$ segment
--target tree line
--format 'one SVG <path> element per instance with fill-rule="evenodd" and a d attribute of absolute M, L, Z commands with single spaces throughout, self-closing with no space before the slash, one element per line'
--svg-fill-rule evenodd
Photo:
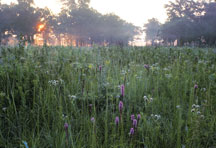
<path fill-rule="evenodd" d="M 20 38 L 31 44 L 34 43 L 34 35 L 40 32 L 43 32 L 43 38 L 46 43 L 50 38 L 50 33 L 55 36 L 55 37 L 60 44 L 62 37 L 68 41 L 66 42 L 76 42 L 75 45 L 96 44 L 109 44 L 107 45 L 118 44 L 127 45 L 140 31 L 140 29 L 132 24 L 127 22 L 114 14 L 109 14 L 103 15 L 94 9 L 89 7 L 90 0 L 61 0 L 64 6 L 62 10 L 59 15 L 55 15 L 47 8 L 39 8 L 34 5 L 34 0 L 18 0 L 17 4 L 11 4 L 9 5 L 0 3 L 0 44 L 3 43 L 2 41 L 12 36 L 18 39 Z"/>
<path fill-rule="evenodd" d="M 175 41 L 177 41 L 177 45 L 181 46 L 186 45 L 191 45 L 191 44 L 200 46 L 205 45 L 212 46 L 216 46 L 216 1 L 207 1 L 209 2 L 204 1 L 182 0 L 177 0 L 174 2 L 169 2 L 165 7 L 167 12 L 168 18 L 164 24 L 161 24 L 157 19 L 153 18 L 149 20 L 144 26 L 144 31 L 146 34 L 146 41 L 150 41 L 152 45 L 159 43 L 167 45 L 173 45 Z"/>

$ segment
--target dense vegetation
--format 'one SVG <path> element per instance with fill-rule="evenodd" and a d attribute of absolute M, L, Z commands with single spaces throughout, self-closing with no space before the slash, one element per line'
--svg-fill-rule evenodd
<path fill-rule="evenodd" d="M 142 48 L 134 47 L 95 47 L 89 48 L 51 47 L 31 47 L 25 48 L 21 45 L 13 48 L 7 47 L 1 47 L 0 70 L 0 147 L 24 147 L 24 144 L 32 148 L 43 148 L 54 147 L 58 148 L 67 147 L 90 147 L 94 148 L 99 147 L 119 147 L 172 148 L 176 147 L 181 148 L 185 147 L 196 148 L 211 148 L 216 147 L 216 60 L 216 51 L 212 49 L 186 48 L 170 48 L 162 47 L 158 48 L 146 47 Z"/>
<path fill-rule="evenodd" d="M 162 25 L 156 18 L 150 19 L 148 23 L 144 25 L 144 30 L 146 33 L 146 41 L 151 41 L 153 45 L 157 39 L 165 44 L 173 44 L 175 40 L 178 40 L 178 46 L 187 45 L 195 45 L 216 46 L 216 8 L 216 1 L 205 1 L 183 0 L 177 0 L 174 2 L 170 2 L 165 6 L 167 13 L 168 17 L 167 21 Z"/>

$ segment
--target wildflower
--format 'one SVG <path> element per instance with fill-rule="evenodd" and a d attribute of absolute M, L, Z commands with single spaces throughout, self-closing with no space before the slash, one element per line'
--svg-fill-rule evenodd
<path fill-rule="evenodd" d="M 147 64 L 145 64 L 144 67 L 145 68 L 148 70 L 149 70 L 150 66 Z"/>
<path fill-rule="evenodd" d="M 157 121 L 158 120 L 162 117 L 159 115 L 155 115 Z"/>
<path fill-rule="evenodd" d="M 193 103 L 192 108 L 196 108 L 196 105 L 194 104 Z"/>
<path fill-rule="evenodd" d="M 95 118 L 93 116 L 91 119 L 92 124 L 93 123 L 95 122 Z"/>
<path fill-rule="evenodd" d="M 130 135 L 134 135 L 134 128 L 131 128 L 130 131 L 129 135 L 130 133 Z"/>
<path fill-rule="evenodd" d="M 119 109 L 120 113 L 122 113 L 123 107 L 123 102 L 121 100 L 119 103 Z"/>
<path fill-rule="evenodd" d="M 118 127 L 119 121 L 119 119 L 118 115 L 115 119 L 115 123 Z"/>
<path fill-rule="evenodd" d="M 195 111 L 194 107 L 192 110 L 191 108 L 191 112 L 195 112 Z"/>
<path fill-rule="evenodd" d="M 99 66 L 99 70 L 101 73 L 102 69 L 102 66 Z"/>
<path fill-rule="evenodd" d="M 145 96 L 143 97 L 146 102 L 148 100 L 147 96 Z"/>
<path fill-rule="evenodd" d="M 200 114 L 202 113 L 199 111 L 197 111 L 198 116 Z"/>
<path fill-rule="evenodd" d="M 141 118 L 141 114 L 138 114 L 137 117 L 138 122 Z"/>
<path fill-rule="evenodd" d="M 66 132 L 68 129 L 68 125 L 69 127 L 68 123 L 65 123 L 64 126 Z"/>
<path fill-rule="evenodd" d="M 88 68 L 91 69 L 93 68 L 93 65 L 91 64 L 89 64 Z"/>
<path fill-rule="evenodd" d="M 125 86 L 123 85 L 121 85 L 121 94 L 124 98 L 125 92 Z"/>
<path fill-rule="evenodd" d="M 26 148 L 29 148 L 27 142 L 26 141 L 22 141 Z"/>
<path fill-rule="evenodd" d="M 133 113 L 131 116 L 131 117 L 132 122 L 135 118 L 135 115 Z"/>
<path fill-rule="evenodd" d="M 198 85 L 196 83 L 194 86 L 194 89 L 197 89 L 198 87 Z"/>
<path fill-rule="evenodd" d="M 66 135 L 66 139 L 67 137 L 66 142 L 67 144 L 68 142 L 69 135 L 68 132 L 68 123 L 65 123 L 64 126 L 65 131 Z"/>
<path fill-rule="evenodd" d="M 153 100 L 153 98 L 150 98 L 149 101 L 152 102 Z"/>
<path fill-rule="evenodd" d="M 137 126 L 137 120 L 135 119 L 134 118 L 133 123 L 134 128 L 138 127 Z"/>

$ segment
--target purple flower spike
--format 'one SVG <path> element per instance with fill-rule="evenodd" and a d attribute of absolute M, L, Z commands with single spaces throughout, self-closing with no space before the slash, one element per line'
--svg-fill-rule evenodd
<path fill-rule="evenodd" d="M 135 118 L 135 115 L 133 113 L 131 116 L 131 117 L 132 122 Z"/>
<path fill-rule="evenodd" d="M 137 120 L 135 118 L 133 121 L 133 125 L 136 129 L 137 125 Z"/>
<path fill-rule="evenodd" d="M 118 127 L 119 121 L 119 119 L 118 115 L 115 119 L 115 123 Z"/>
<path fill-rule="evenodd" d="M 102 66 L 99 66 L 99 70 L 102 71 Z"/>
<path fill-rule="evenodd" d="M 138 114 L 137 117 L 138 120 L 142 119 L 141 118 L 141 114 Z"/>
<path fill-rule="evenodd" d="M 123 102 L 121 100 L 119 103 L 119 109 L 120 113 L 122 113 L 123 107 Z"/>
<path fill-rule="evenodd" d="M 123 85 L 121 85 L 121 94 L 124 98 L 125 92 L 125 86 Z"/>
<path fill-rule="evenodd" d="M 197 89 L 198 87 L 198 85 L 196 83 L 194 86 L 194 89 Z"/>
<path fill-rule="evenodd" d="M 130 131 L 129 135 L 130 133 L 130 135 L 134 135 L 134 128 L 131 128 Z"/>
<path fill-rule="evenodd" d="M 91 119 L 92 124 L 93 123 L 95 122 L 95 118 L 93 116 Z"/>
<path fill-rule="evenodd" d="M 66 124 L 65 122 L 64 127 L 66 131 L 68 130 L 68 126 L 69 126 L 67 122 Z"/>

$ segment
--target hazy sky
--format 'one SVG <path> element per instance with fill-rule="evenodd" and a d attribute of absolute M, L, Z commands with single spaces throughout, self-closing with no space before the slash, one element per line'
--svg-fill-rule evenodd
<path fill-rule="evenodd" d="M 158 18 L 160 22 L 164 22 L 165 21 L 167 17 L 166 12 L 164 8 L 164 4 L 169 3 L 167 2 L 171 0 L 91 0 L 91 2 L 90 6 L 94 8 L 100 12 L 104 14 L 109 13 L 114 13 L 121 17 L 123 19 L 138 26 L 143 26 L 143 24 L 147 22 L 147 20 L 153 17 Z M 40 7 L 48 7 L 55 12 L 60 12 L 61 8 L 60 0 L 35 0 L 35 4 Z M 2 2 L 11 3 L 9 2 L 14 2 L 17 0 L 2 0 Z"/>

